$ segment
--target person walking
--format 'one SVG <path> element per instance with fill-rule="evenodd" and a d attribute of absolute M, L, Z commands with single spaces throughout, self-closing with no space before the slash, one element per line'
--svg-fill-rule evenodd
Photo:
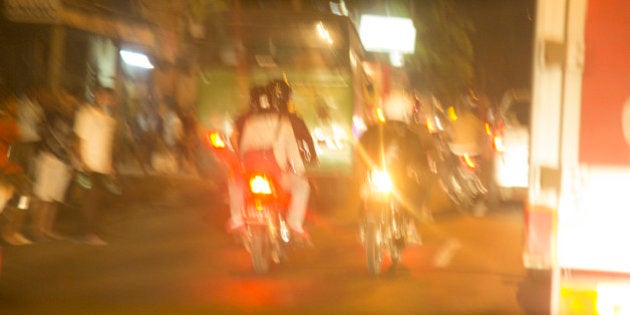
<path fill-rule="evenodd" d="M 29 189 L 29 181 L 22 166 L 16 160 L 13 150 L 14 145 L 20 141 L 19 127 L 17 123 L 17 108 L 18 101 L 16 97 L 7 93 L 3 93 L 0 100 L 0 213 L 4 214 L 4 221 L 2 225 L 2 237 L 8 244 L 15 245 L 24 245 L 33 243 L 22 234 L 28 206 L 29 200 L 26 193 Z"/>
<path fill-rule="evenodd" d="M 56 106 L 45 109 L 45 123 L 42 127 L 42 142 L 38 157 L 35 164 L 35 181 L 33 187 L 33 193 L 38 200 L 34 208 L 33 225 L 33 235 L 36 240 L 43 241 L 49 239 L 58 240 L 63 238 L 52 229 L 56 220 L 58 204 L 65 201 L 67 191 L 72 178 L 72 166 L 71 162 L 76 156 L 73 150 L 75 139 L 73 128 L 74 111 L 78 100 L 66 90 L 62 90 L 57 98 Z"/>
<path fill-rule="evenodd" d="M 108 244 L 98 234 L 98 222 L 101 209 L 106 206 L 106 192 L 110 189 L 107 187 L 115 173 L 112 161 L 113 157 L 113 146 L 116 121 L 113 114 L 115 107 L 115 94 L 112 88 L 98 86 L 95 91 L 93 103 L 80 106 L 75 115 L 73 129 L 77 137 L 76 145 L 79 158 L 77 165 L 81 190 L 80 203 L 83 216 L 82 226 L 80 227 L 81 241 L 91 245 L 104 245 Z"/>

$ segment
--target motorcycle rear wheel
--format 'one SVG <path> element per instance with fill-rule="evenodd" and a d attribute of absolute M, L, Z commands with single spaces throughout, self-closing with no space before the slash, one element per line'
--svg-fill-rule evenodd
<path fill-rule="evenodd" d="M 365 246 L 367 262 L 368 270 L 369 274 L 377 275 L 381 273 L 382 255 L 381 243 L 379 239 L 380 232 L 378 224 L 369 221 L 365 223 Z"/>
<path fill-rule="evenodd" d="M 270 268 L 271 254 L 272 249 L 268 235 L 267 226 L 253 226 L 250 231 L 251 235 L 251 243 L 250 248 L 254 271 L 258 274 L 263 274 L 268 272 Z"/>

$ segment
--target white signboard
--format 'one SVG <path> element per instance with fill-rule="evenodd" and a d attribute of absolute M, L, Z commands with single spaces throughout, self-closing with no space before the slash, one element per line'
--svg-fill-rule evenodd
<path fill-rule="evenodd" d="M 360 23 L 360 34 L 361 40 L 366 50 L 377 52 L 386 52 L 413 53 L 415 49 L 415 44 L 416 30 L 411 19 L 399 17 L 392 17 L 372 15 L 362 15 Z"/>

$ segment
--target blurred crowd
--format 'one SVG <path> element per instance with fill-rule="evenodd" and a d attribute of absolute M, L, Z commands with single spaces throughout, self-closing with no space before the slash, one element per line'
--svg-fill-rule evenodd
<path fill-rule="evenodd" d="M 118 98 L 113 89 L 97 85 L 89 96 L 80 91 L 65 89 L 31 88 L 17 93 L 0 87 L 0 234 L 5 243 L 12 245 L 22 245 L 53 240 L 69 240 L 95 245 L 108 244 L 100 236 L 101 209 L 106 207 L 107 194 L 121 195 L 117 171 L 122 165 L 133 163 L 146 174 L 167 173 L 177 173 L 185 170 L 196 173 L 193 150 L 197 138 L 193 111 L 181 109 L 172 98 L 165 98 L 158 104 L 144 104 L 132 115 L 124 115 L 117 104 Z M 56 228 L 58 207 L 71 204 L 79 211 L 76 227 L 61 234 Z"/>

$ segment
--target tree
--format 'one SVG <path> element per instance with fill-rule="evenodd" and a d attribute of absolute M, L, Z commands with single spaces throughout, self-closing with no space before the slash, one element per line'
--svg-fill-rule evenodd
<path fill-rule="evenodd" d="M 430 92 L 447 104 L 452 104 L 473 85 L 473 81 L 475 76 L 473 64 L 474 56 L 473 46 L 469 36 L 474 30 L 474 25 L 467 17 L 460 12 L 454 0 L 424 0 L 415 2 L 412 15 L 416 25 L 416 47 L 415 53 L 406 59 L 411 79 L 416 88 Z"/>

